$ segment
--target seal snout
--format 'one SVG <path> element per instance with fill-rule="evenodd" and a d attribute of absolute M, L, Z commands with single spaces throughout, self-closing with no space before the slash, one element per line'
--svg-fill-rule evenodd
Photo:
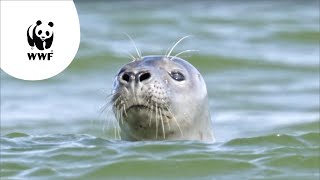
<path fill-rule="evenodd" d="M 121 77 L 119 79 L 120 83 L 125 84 L 133 83 L 134 82 L 138 83 L 142 83 L 147 80 L 151 78 L 151 73 L 148 71 L 141 71 L 136 73 L 132 72 L 123 72 L 123 74 L 119 76 Z"/>

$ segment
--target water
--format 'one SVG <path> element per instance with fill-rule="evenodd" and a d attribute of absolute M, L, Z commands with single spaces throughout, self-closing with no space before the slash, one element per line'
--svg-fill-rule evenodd
<path fill-rule="evenodd" d="M 129 1 L 112 2 L 94 1 L 76 1 L 81 24 L 81 45 L 76 58 L 67 70 L 55 77 L 44 81 L 30 82 L 14 79 L 1 72 L 1 179 L 173 179 L 298 179 L 319 179 L 320 158 L 319 71 L 319 1 L 249 1 L 245 2 L 177 1 L 173 2 Z M 193 35 L 175 49 L 174 54 L 187 49 L 196 49 L 200 52 L 181 55 L 197 67 L 206 80 L 210 101 L 210 108 L 217 142 L 213 144 L 184 141 L 128 142 L 116 140 L 114 136 L 113 115 L 110 111 L 101 114 L 100 110 L 106 103 L 106 97 L 110 94 L 114 76 L 122 64 L 129 62 L 126 52 L 134 53 L 134 49 L 123 33 L 131 34 L 144 55 L 162 54 L 180 38 L 186 35 Z"/>
<path fill-rule="evenodd" d="M 3 153 L 2 176 L 36 179 L 54 179 L 58 177 L 80 179 L 160 179 L 261 179 L 267 178 L 272 179 L 315 179 L 319 174 L 318 168 L 319 162 L 314 156 L 319 152 L 318 145 L 319 133 L 309 133 L 298 136 L 280 135 L 270 135 L 248 138 L 234 139 L 228 142 L 211 145 L 194 142 L 127 142 L 111 141 L 88 135 L 77 135 L 73 134 L 32 136 L 19 133 L 11 133 L 2 138 Z"/>

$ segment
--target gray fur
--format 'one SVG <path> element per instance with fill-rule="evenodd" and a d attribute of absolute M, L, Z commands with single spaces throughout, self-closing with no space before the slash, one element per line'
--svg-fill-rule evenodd
<path fill-rule="evenodd" d="M 206 85 L 201 75 L 196 68 L 186 61 L 178 57 L 154 56 L 145 56 L 140 59 L 127 64 L 122 67 L 115 79 L 112 100 L 114 113 L 121 129 L 121 138 L 125 140 L 137 141 L 138 140 L 197 140 L 209 142 L 213 142 L 214 140 L 212 123 L 210 117 L 207 93 Z M 181 72 L 186 79 L 182 81 L 175 81 L 169 74 L 177 71 Z M 142 73 L 148 78 L 140 79 Z M 145 75 L 149 73 L 150 77 Z"/>

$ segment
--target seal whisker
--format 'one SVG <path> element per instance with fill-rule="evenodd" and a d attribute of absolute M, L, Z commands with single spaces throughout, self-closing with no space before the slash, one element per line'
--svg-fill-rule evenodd
<path fill-rule="evenodd" d="M 156 121 L 156 139 L 158 139 L 158 111 L 157 102 L 155 105 L 155 108 L 156 112 L 155 113 L 156 117 L 155 115 L 156 119 L 155 117 Z"/>
<path fill-rule="evenodd" d="M 138 56 L 138 58 L 142 58 L 141 52 L 137 47 L 135 43 L 132 38 L 131 38 L 129 34 L 125 33 L 125 35 L 129 38 L 135 49 Z"/>
<path fill-rule="evenodd" d="M 115 108 L 114 107 L 115 111 L 117 112 L 118 109 L 120 105 L 119 106 L 118 102 L 120 99 L 120 97 L 118 97 L 113 104 L 113 105 Z M 115 112 L 115 117 L 118 121 L 117 113 L 116 113 Z"/>
<path fill-rule="evenodd" d="M 163 116 L 166 118 L 168 128 L 169 128 L 170 131 L 171 129 L 170 122 L 168 121 L 170 121 L 166 115 Z M 169 108 L 166 104 L 165 109 L 168 111 Z"/>
<path fill-rule="evenodd" d="M 112 105 L 115 107 L 117 107 L 117 104 L 120 99 L 122 99 L 121 95 L 114 100 Z"/>
<path fill-rule="evenodd" d="M 126 52 L 127 56 L 128 54 L 129 56 L 130 57 L 132 61 L 136 61 L 137 60 L 135 56 L 133 56 L 130 52 Z"/>
<path fill-rule="evenodd" d="M 183 40 L 189 37 L 189 35 L 188 35 L 186 36 L 185 36 L 178 40 L 172 47 L 169 52 L 166 56 L 166 57 L 170 57 L 171 54 L 175 47 Z"/>
<path fill-rule="evenodd" d="M 99 111 L 98 111 L 101 117 L 103 115 L 101 114 L 108 113 L 109 112 L 111 108 L 109 108 L 113 105 L 112 104 L 108 102 L 103 105 L 101 106 L 103 107 L 100 107 Z"/>
<path fill-rule="evenodd" d="M 163 120 L 161 108 L 159 109 L 160 119 L 162 127 L 163 134 L 163 138 L 166 139 L 165 133 L 165 129 Z"/>
<path fill-rule="evenodd" d="M 172 57 L 170 58 L 173 59 L 184 53 L 191 52 L 195 52 L 199 50 L 192 49 L 190 50 L 186 50 L 179 53 L 178 53 Z"/>
<path fill-rule="evenodd" d="M 178 122 L 169 108 L 168 109 L 169 113 L 171 114 L 173 119 L 177 125 L 180 132 L 183 137 L 183 133 L 180 126 Z"/>
<path fill-rule="evenodd" d="M 115 124 L 118 123 L 118 119 L 117 121 L 118 117 L 118 111 L 117 109 L 115 113 L 116 119 L 117 122 L 115 123 L 115 120 L 111 121 L 113 122 L 114 130 L 114 138 L 117 139 L 117 125 Z"/>
<path fill-rule="evenodd" d="M 120 111 L 120 120 L 122 125 L 123 123 L 123 115 L 125 110 L 124 107 L 126 105 L 122 104 Z"/>
<path fill-rule="evenodd" d="M 99 115 L 100 113 L 99 117 L 102 116 L 107 115 L 104 117 L 110 117 L 109 114 L 111 113 L 112 109 L 111 107 L 114 106 L 114 102 L 113 104 L 112 99 L 114 94 L 109 94 L 109 96 L 108 94 L 106 98 L 106 102 L 99 110 Z M 102 128 L 103 133 L 105 133 L 106 129 L 110 129 L 111 127 L 111 123 L 114 122 L 115 119 L 111 118 L 112 119 L 108 118 L 102 118 L 102 120 L 104 120 Z"/>
<path fill-rule="evenodd" d="M 144 99 L 146 103 L 145 104 L 146 107 L 149 107 L 148 113 L 149 117 L 149 127 L 151 127 L 152 117 L 153 105 L 151 101 L 151 98 L 145 97 Z"/>
<path fill-rule="evenodd" d="M 112 100 L 113 94 L 108 94 L 110 95 L 107 95 L 106 99 L 106 103 L 99 109 L 99 113 L 103 113 L 107 108 L 108 110 L 110 106 L 111 107 L 113 105 Z"/>
<path fill-rule="evenodd" d="M 100 114 L 101 112 L 100 116 L 102 116 L 102 114 L 106 114 L 106 115 L 110 114 L 111 110 L 110 105 L 112 104 L 107 103 L 109 104 L 104 105 L 103 109 L 101 110 L 99 111 L 101 111 Z M 110 120 L 109 122 L 107 118 L 105 118 L 105 121 L 107 122 L 103 122 L 103 126 L 102 129 L 104 133 L 107 126 L 108 129 L 110 125 Z M 108 117 L 107 115 L 106 117 Z"/>
<path fill-rule="evenodd" d="M 164 56 L 169 57 L 167 56 L 169 51 L 172 47 L 168 47 L 164 55 Z"/>
<path fill-rule="evenodd" d="M 121 130 L 120 125 L 118 122 L 116 127 L 119 140 L 121 140 L 121 134 L 120 136 Z M 123 122 L 122 117 L 121 118 L 121 122 Z M 121 116 L 121 115 L 120 114 L 120 116 Z"/>
<path fill-rule="evenodd" d="M 113 106 L 116 107 L 117 110 L 121 110 L 125 104 L 124 99 L 120 96 L 114 101 Z M 120 116 L 116 116 L 116 118 L 119 122 L 120 120 Z"/>
<path fill-rule="evenodd" d="M 123 122 L 122 115 L 122 111 L 121 106 L 117 112 L 118 116 L 119 119 L 115 125 L 116 136 L 116 140 L 117 138 L 121 139 L 120 133 L 121 129 L 120 126 L 120 122 L 124 123 Z"/>
<path fill-rule="evenodd" d="M 125 99 L 121 96 L 123 95 L 119 95 L 115 100 L 113 100 L 112 106 L 114 107 L 114 111 L 115 119 L 113 119 L 114 133 L 115 139 L 120 139 L 121 141 L 121 136 L 120 134 L 121 130 L 120 123 L 124 124 L 123 123 L 123 114 L 125 114 L 126 113 L 125 108 Z M 115 96 L 115 94 L 112 95 Z"/>
<path fill-rule="evenodd" d="M 108 109 L 110 109 L 108 108 L 112 105 L 109 103 L 107 103 L 103 105 L 102 106 L 99 110 L 100 115 L 102 113 L 103 113 Z"/>
<path fill-rule="evenodd" d="M 152 122 L 152 118 L 154 106 L 155 105 L 151 104 L 151 107 L 149 111 L 150 112 L 149 121 L 149 127 L 151 127 Z"/>
<path fill-rule="evenodd" d="M 167 123 L 167 127 L 168 125 L 169 130 L 171 130 L 171 128 L 169 120 L 167 117 L 168 116 L 165 116 Z"/>
<path fill-rule="evenodd" d="M 127 116 L 126 107 L 126 103 L 123 104 L 124 115 Z"/>

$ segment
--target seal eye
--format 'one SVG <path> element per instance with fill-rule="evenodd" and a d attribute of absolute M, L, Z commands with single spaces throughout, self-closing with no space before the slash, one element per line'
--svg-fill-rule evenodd
<path fill-rule="evenodd" d="M 183 74 L 179 72 L 172 72 L 170 73 L 169 73 L 172 78 L 177 81 L 181 81 L 185 80 L 185 78 Z"/>

